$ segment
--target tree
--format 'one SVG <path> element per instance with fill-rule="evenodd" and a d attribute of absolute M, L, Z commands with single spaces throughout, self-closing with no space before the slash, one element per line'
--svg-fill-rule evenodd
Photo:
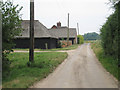
<path fill-rule="evenodd" d="M 8 54 L 12 51 L 12 47 L 16 44 L 13 43 L 13 38 L 14 40 L 15 36 L 19 36 L 22 30 L 21 25 L 21 20 L 22 22 L 21 15 L 19 14 L 22 8 L 21 6 L 18 10 L 18 6 L 20 5 L 13 5 L 13 3 L 6 1 L 8 2 L 1 2 L 2 10 L 1 8 L 2 14 L 2 55 L 3 53 L 2 58 L 2 65 L 3 71 L 5 71 L 9 69 L 9 65 L 10 63 L 8 57 L 7 59 L 7 54 Z"/>
<path fill-rule="evenodd" d="M 114 6 L 119 3 L 119 0 L 109 0 Z"/>
<path fill-rule="evenodd" d="M 96 40 L 100 39 L 99 33 L 98 35 L 96 32 L 91 32 L 93 33 L 88 33 L 83 35 L 85 41 L 86 40 Z"/>
<path fill-rule="evenodd" d="M 84 42 L 84 37 L 82 35 L 78 35 L 77 37 L 78 39 L 78 44 L 83 44 Z"/>
<path fill-rule="evenodd" d="M 2 46 L 3 51 L 8 50 L 6 51 L 11 51 L 11 49 L 13 46 L 13 41 L 11 40 L 13 40 L 15 36 L 19 36 L 22 29 L 21 28 L 21 23 L 22 19 L 21 21 L 21 15 L 19 15 L 20 11 L 21 11 L 22 7 L 17 10 L 17 9 L 19 5 L 14 6 L 11 2 L 4 2 L 6 3 L 2 3 L 2 37 L 3 43 L 2 41 L 3 47 Z"/>

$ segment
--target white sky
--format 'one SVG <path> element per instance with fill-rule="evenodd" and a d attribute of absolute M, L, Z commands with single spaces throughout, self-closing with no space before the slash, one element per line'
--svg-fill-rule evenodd
<path fill-rule="evenodd" d="M 79 23 L 80 33 L 81 34 L 87 33 L 90 32 L 95 32 L 99 33 L 100 28 L 105 22 L 107 17 L 112 13 L 112 9 L 110 9 L 110 5 L 106 4 L 110 1 L 108 0 L 34 0 L 35 4 L 35 20 L 38 20 L 48 28 L 50 28 L 54 25 L 59 21 L 62 23 L 62 26 L 67 26 L 67 14 L 70 13 L 70 27 L 78 28 L 77 27 L 77 22 Z M 25 20 L 29 20 L 30 18 L 30 14 L 29 16 L 30 10 L 30 0 L 13 0 L 14 4 L 20 4 L 18 5 L 23 6 L 23 8 L 21 12 L 23 14 L 22 19 Z"/>

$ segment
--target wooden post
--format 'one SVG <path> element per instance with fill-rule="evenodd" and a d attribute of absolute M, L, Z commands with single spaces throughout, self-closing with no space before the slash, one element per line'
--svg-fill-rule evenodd
<path fill-rule="evenodd" d="M 69 12 L 68 14 L 68 25 L 67 36 L 67 46 L 69 46 Z"/>
<path fill-rule="evenodd" d="M 30 43 L 29 56 L 29 61 L 32 62 L 34 61 L 34 0 L 30 0 Z"/>
<path fill-rule="evenodd" d="M 45 43 L 45 48 L 48 49 L 48 45 L 49 44 Z"/>

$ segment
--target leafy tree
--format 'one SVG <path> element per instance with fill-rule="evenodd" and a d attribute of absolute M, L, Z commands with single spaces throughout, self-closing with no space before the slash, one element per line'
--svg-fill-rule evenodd
<path fill-rule="evenodd" d="M 3 46 L 3 49 L 2 47 L 3 51 L 8 50 L 6 51 L 11 51 L 11 49 L 13 46 L 13 41 L 11 40 L 13 40 L 15 36 L 19 36 L 22 29 L 21 28 L 21 23 L 22 19 L 21 21 L 21 15 L 19 15 L 20 11 L 21 11 L 22 7 L 17 10 L 17 9 L 19 5 L 14 6 L 11 2 L 4 2 L 6 3 L 2 3 L 2 36 L 3 44 L 2 42 Z"/>
<path fill-rule="evenodd" d="M 91 32 L 93 33 L 88 33 L 83 35 L 85 41 L 86 40 L 96 40 L 100 39 L 99 33 L 98 35 L 96 32 Z"/>
<path fill-rule="evenodd" d="M 119 0 L 109 0 L 114 6 L 119 3 Z"/>
<path fill-rule="evenodd" d="M 77 37 L 78 39 L 78 44 L 83 44 L 84 42 L 84 37 L 82 35 L 78 35 Z"/>
<path fill-rule="evenodd" d="M 8 57 L 7 59 L 7 54 L 8 54 L 12 51 L 12 47 L 14 46 L 13 40 L 15 37 L 16 36 L 20 35 L 21 29 L 22 31 L 21 24 L 21 20 L 22 22 L 21 15 L 19 14 L 22 8 L 21 6 L 18 10 L 18 6 L 20 5 L 13 5 L 13 3 L 6 1 L 8 2 L 1 2 L 1 7 L 2 5 L 1 9 L 2 13 L 2 55 L 3 53 L 2 58 L 2 65 L 3 71 L 8 71 L 10 62 L 9 61 Z"/>

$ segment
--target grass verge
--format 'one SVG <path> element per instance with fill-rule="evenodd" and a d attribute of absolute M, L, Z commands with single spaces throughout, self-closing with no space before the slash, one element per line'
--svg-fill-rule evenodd
<path fill-rule="evenodd" d="M 104 55 L 104 52 L 102 48 L 101 43 L 100 41 L 95 41 L 91 43 L 91 47 L 99 60 L 105 69 L 112 74 L 115 78 L 119 80 L 118 74 L 118 70 L 120 70 L 120 68 L 118 68 L 118 59 L 112 58 L 114 57 Z"/>
<path fill-rule="evenodd" d="M 33 84 L 33 83 L 42 79 L 43 78 L 44 78 L 55 69 L 58 65 L 62 63 L 62 60 L 63 62 L 66 57 L 67 59 L 67 53 L 63 52 L 38 52 L 40 53 L 35 53 L 35 58 L 34 56 L 35 61 L 33 65 L 31 67 L 27 67 L 27 63 L 29 59 L 29 53 L 10 53 L 9 56 L 8 56 L 11 62 L 10 68 L 10 72 L 9 75 L 8 75 L 4 78 L 3 79 L 3 83 L 2 81 L 3 88 L 27 88 Z"/>
<path fill-rule="evenodd" d="M 92 43 L 96 41 L 97 40 L 85 40 L 84 43 Z"/>
<path fill-rule="evenodd" d="M 75 44 L 68 47 L 62 48 L 49 49 L 35 49 L 35 51 L 54 51 L 67 50 L 72 50 L 78 48 L 79 45 L 77 44 Z M 27 49 L 22 49 L 16 48 L 18 49 L 13 49 L 14 52 L 14 50 L 21 51 L 29 51 L 28 47 Z"/>

